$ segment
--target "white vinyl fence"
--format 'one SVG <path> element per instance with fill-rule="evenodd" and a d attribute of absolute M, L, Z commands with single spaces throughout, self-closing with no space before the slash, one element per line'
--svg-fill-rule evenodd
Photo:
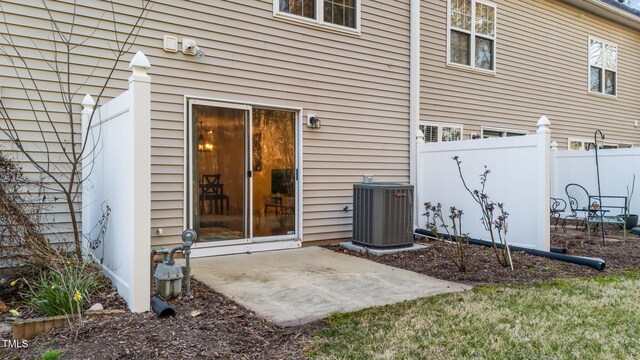
<path fill-rule="evenodd" d="M 92 118 L 94 101 L 88 94 L 83 101 L 82 123 L 83 139 L 87 138 L 87 153 L 82 165 L 84 181 L 82 195 L 82 225 L 85 242 L 83 246 L 89 255 L 102 266 L 103 270 L 112 280 L 132 311 L 141 312 L 149 310 L 150 277 L 150 78 L 147 74 L 150 64 L 145 55 L 138 51 L 128 67 L 133 71 L 129 81 L 129 89 L 112 100 L 98 108 Z M 100 231 L 99 223 L 108 206 L 110 210 L 106 232 L 99 242 L 95 242 Z"/>
<path fill-rule="evenodd" d="M 633 196 L 630 200 L 630 212 L 636 214 L 640 213 L 640 149 L 636 148 L 626 149 L 604 149 L 598 150 L 600 173 L 601 192 L 603 196 L 627 196 L 627 187 L 631 188 L 634 175 L 636 176 L 636 188 Z M 581 185 L 592 195 L 598 195 L 597 178 L 595 158 L 595 151 L 577 151 L 559 150 L 552 146 L 551 157 L 552 167 L 551 196 L 563 199 L 568 202 L 565 190 L 566 185 L 573 183 Z"/>
<path fill-rule="evenodd" d="M 461 167 L 466 182 L 471 190 L 481 188 L 479 175 L 483 173 L 486 167 L 490 170 L 485 191 L 492 201 L 505 203 L 505 210 L 509 213 L 508 224 L 508 240 L 509 244 L 549 251 L 550 243 L 549 197 L 550 193 L 550 139 L 549 120 L 543 116 L 538 122 L 537 134 L 524 136 L 447 142 L 418 143 L 418 175 L 417 188 L 419 227 L 424 228 L 427 220 L 423 215 L 425 202 L 442 203 L 447 221 L 448 209 L 453 206 L 464 211 L 462 221 L 463 233 L 468 233 L 473 238 L 489 240 L 489 234 L 481 221 L 482 214 L 479 206 L 465 189 L 459 175 L 456 163 L 451 157 L 458 156 L 462 162 Z"/>

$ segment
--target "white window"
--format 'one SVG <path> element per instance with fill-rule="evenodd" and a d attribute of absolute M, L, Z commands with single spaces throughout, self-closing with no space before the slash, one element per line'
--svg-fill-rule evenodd
<path fill-rule="evenodd" d="M 496 27 L 496 5 L 488 1 L 482 0 L 448 0 L 448 64 L 460 65 L 474 69 L 486 70 L 491 72 L 495 71 Z"/>
<path fill-rule="evenodd" d="M 420 129 L 424 135 L 426 142 L 454 141 L 462 140 L 463 129 L 462 125 L 430 123 L 426 122 L 421 122 Z"/>
<path fill-rule="evenodd" d="M 589 92 L 615 96 L 617 93 L 617 62 L 618 52 L 617 45 L 589 37 Z"/>
<path fill-rule="evenodd" d="M 275 16 L 283 16 L 291 19 L 305 21 L 337 29 L 359 32 L 360 26 L 360 7 L 361 0 L 274 0 L 273 9 Z"/>
<path fill-rule="evenodd" d="M 576 138 L 568 138 L 568 150 L 578 151 L 581 150 L 589 150 L 593 148 L 593 140 Z"/>
<path fill-rule="evenodd" d="M 568 138 L 568 150 L 589 150 L 593 149 L 593 139 L 573 138 Z M 609 149 L 628 148 L 632 148 L 634 144 L 628 143 L 605 142 L 599 145 L 599 149 Z"/>
<path fill-rule="evenodd" d="M 520 136 L 527 135 L 529 131 L 519 130 L 501 129 L 495 128 L 481 127 L 481 138 L 496 138 L 505 137 Z"/>
<path fill-rule="evenodd" d="M 633 146 L 632 144 L 628 143 L 620 143 L 606 142 L 598 147 L 600 148 L 598 149 L 611 149 L 632 148 Z"/>

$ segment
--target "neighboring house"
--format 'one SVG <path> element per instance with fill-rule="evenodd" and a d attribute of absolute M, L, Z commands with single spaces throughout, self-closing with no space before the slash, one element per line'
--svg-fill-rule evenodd
<path fill-rule="evenodd" d="M 151 63 L 151 247 L 177 244 L 185 227 L 198 229 L 202 242 L 195 251 L 199 256 L 294 247 L 351 238 L 352 185 L 371 175 L 376 182 L 415 182 L 415 137 L 419 121 L 427 141 L 452 140 L 517 135 L 535 132 L 533 125 L 542 114 L 552 120 L 552 136 L 562 147 L 583 148 L 597 128 L 605 131 L 608 146 L 640 146 L 637 124 L 640 105 L 640 18 L 637 13 L 610 1 L 495 0 L 398 0 L 394 2 L 349 0 L 239 0 L 179 1 L 155 0 L 131 51 L 144 51 Z M 4 15 L 30 56 L 38 57 L 33 44 L 48 46 L 51 42 L 49 20 L 39 1 L 1 1 Z M 26 132 L 34 124 L 14 71 L 0 59 L 3 102 L 23 117 Z M 81 32 L 101 25 L 100 14 L 109 2 L 87 1 L 80 4 Z M 75 60 L 90 65 L 110 52 L 106 43 L 91 42 L 94 50 Z M 118 71 L 107 95 L 113 97 L 127 87 L 128 71 Z M 132 0 L 116 9 L 125 20 L 140 3 Z M 55 15 L 63 16 L 70 8 L 56 1 Z M 52 79 L 44 65 L 38 71 L 43 79 Z M 77 99 L 93 90 L 91 81 Z M 58 214 L 57 224 L 64 224 L 64 214 Z"/>
<path fill-rule="evenodd" d="M 143 51 L 151 62 L 151 227 L 149 231 L 152 247 L 176 245 L 184 228 L 197 228 L 202 242 L 194 255 L 252 251 L 254 242 L 263 250 L 301 246 L 302 239 L 306 244 L 350 238 L 351 234 L 352 183 L 362 182 L 364 175 L 373 176 L 374 181 L 408 183 L 410 178 L 410 98 L 410 1 L 317 0 L 313 1 L 282 0 L 184 1 L 158 0 L 153 5 L 130 52 Z M 25 38 L 25 47 L 50 46 L 50 25 L 39 0 L 21 1 L 1 1 L 13 32 Z M 1 60 L 3 100 L 17 110 L 25 106 L 20 84 L 6 63 Z M 100 10 L 110 2 L 88 1 L 80 3 L 81 24 L 100 25 Z M 117 71 L 108 96 L 115 96 L 126 87 L 129 71 Z M 109 52 L 107 44 L 95 42 L 95 51 L 85 56 L 87 64 Z M 128 7 L 117 6 L 120 18 L 132 13 L 141 2 L 131 0 Z M 181 50 L 186 38 L 196 43 L 193 54 L 185 55 Z M 306 124 L 314 114 L 322 127 L 310 128 Z M 77 104 L 92 89 L 90 85 L 77 95 Z M 70 8 L 60 5 L 53 14 L 59 16 Z M 27 121 L 31 113 L 24 112 Z"/>
<path fill-rule="evenodd" d="M 616 0 L 518 0 L 424 0 L 422 4 L 421 63 L 421 100 L 420 123 L 426 141 L 439 141 L 521 135 L 535 132 L 535 119 L 546 114 L 552 121 L 552 137 L 562 149 L 584 149 L 593 141 L 594 131 L 600 129 L 606 134 L 605 147 L 623 147 L 640 146 L 640 72 L 640 13 Z"/>

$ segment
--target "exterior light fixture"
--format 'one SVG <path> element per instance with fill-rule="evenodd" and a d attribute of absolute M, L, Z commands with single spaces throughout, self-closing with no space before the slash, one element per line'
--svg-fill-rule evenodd
<path fill-rule="evenodd" d="M 317 115 L 313 114 L 309 114 L 307 118 L 307 127 L 314 129 L 318 129 L 321 128 L 321 121 Z"/>

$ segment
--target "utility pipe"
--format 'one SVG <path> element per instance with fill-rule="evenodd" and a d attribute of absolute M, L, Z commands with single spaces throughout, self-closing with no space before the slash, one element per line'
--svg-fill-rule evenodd
<path fill-rule="evenodd" d="M 606 265 L 605 261 L 599 258 L 595 258 L 576 256 L 553 252 L 549 252 L 540 250 L 511 245 L 508 245 L 511 250 L 516 251 L 521 251 L 532 255 L 549 258 L 555 260 L 591 267 L 599 271 L 603 271 L 605 269 Z M 490 247 L 493 246 L 492 242 L 479 239 L 469 238 L 469 243 L 479 245 Z M 421 229 L 416 229 L 414 233 L 424 236 L 435 238 L 435 236 L 432 231 Z M 448 238 L 449 236 L 445 234 L 439 234 L 439 237 Z M 501 247 L 503 245 L 495 243 L 497 247 Z"/>

